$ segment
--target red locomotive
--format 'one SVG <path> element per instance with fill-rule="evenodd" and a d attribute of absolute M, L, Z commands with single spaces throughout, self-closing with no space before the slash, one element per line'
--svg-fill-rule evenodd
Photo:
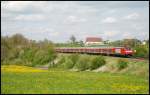
<path fill-rule="evenodd" d="M 57 51 L 55 52 L 64 53 L 83 53 L 92 54 L 96 54 L 111 55 L 115 55 L 128 56 L 132 56 L 134 52 L 132 52 L 134 51 L 128 48 L 122 47 L 60 47 L 55 49 Z"/>

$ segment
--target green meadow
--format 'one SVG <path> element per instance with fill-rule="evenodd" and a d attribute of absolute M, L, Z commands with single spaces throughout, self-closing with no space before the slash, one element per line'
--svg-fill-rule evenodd
<path fill-rule="evenodd" d="M 30 68 L 25 66 L 24 67 L 18 66 L 16 67 L 17 69 L 14 68 L 16 66 L 12 66 L 13 67 L 10 71 L 11 65 L 9 66 L 5 65 L 4 64 L 1 68 L 1 93 L 4 94 L 54 94 L 65 94 L 72 93 L 79 94 L 77 93 L 84 94 L 90 94 L 95 93 L 106 94 L 114 93 L 114 94 L 118 93 L 118 94 L 122 93 L 137 94 L 148 94 L 149 92 L 149 82 L 147 78 L 134 75 L 126 74 L 113 73 L 101 72 L 95 72 L 87 71 L 77 72 L 51 68 L 53 69 L 45 70 L 39 70 L 38 72 L 38 68 L 35 72 L 32 72 L 32 69 L 36 69 L 31 67 Z M 21 72 L 18 69 L 22 68 L 23 70 L 25 72 Z M 24 69 L 23 69 L 24 68 L 26 68 L 28 69 Z"/>

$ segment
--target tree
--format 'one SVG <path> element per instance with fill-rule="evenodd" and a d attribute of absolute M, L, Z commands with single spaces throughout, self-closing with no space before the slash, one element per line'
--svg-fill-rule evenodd
<path fill-rule="evenodd" d="M 123 45 L 129 47 L 136 47 L 136 46 L 141 44 L 141 41 L 137 39 L 124 39 L 123 41 Z"/>
<path fill-rule="evenodd" d="M 40 64 L 46 64 L 53 61 L 56 57 L 56 52 L 55 54 L 54 46 L 52 42 L 45 39 L 44 41 L 37 42 L 33 40 L 29 40 L 25 38 L 25 37 L 20 34 L 16 34 L 10 37 L 1 37 L 1 62 L 5 63 L 3 64 L 7 63 L 8 60 L 10 64 L 14 64 L 18 63 L 23 65 L 34 66 Z M 19 59 L 19 63 L 18 61 Z"/>
<path fill-rule="evenodd" d="M 109 40 L 105 40 L 104 43 L 105 44 L 109 44 Z"/>
<path fill-rule="evenodd" d="M 7 57 L 8 59 L 9 53 L 10 47 L 9 47 L 7 39 L 9 38 L 7 37 L 1 37 L 1 62 L 3 62 Z"/>
<path fill-rule="evenodd" d="M 138 57 L 142 57 L 149 58 L 149 47 L 146 45 L 141 45 L 137 46 L 133 49 L 137 51 L 134 53 L 134 56 Z"/>
<path fill-rule="evenodd" d="M 81 47 L 84 46 L 84 42 L 81 40 L 80 39 L 79 44 Z"/>
<path fill-rule="evenodd" d="M 73 34 L 70 38 L 71 43 L 73 43 L 73 45 L 76 41 L 76 39 L 74 35 Z"/>
<path fill-rule="evenodd" d="M 145 42 L 148 46 L 149 44 L 149 39 L 147 40 L 143 40 L 143 42 Z"/>
<path fill-rule="evenodd" d="M 109 45 L 118 46 L 122 46 L 123 45 L 122 40 L 115 40 L 117 41 L 110 42 Z"/>
<path fill-rule="evenodd" d="M 145 42 L 148 44 L 149 44 L 149 39 Z"/>
<path fill-rule="evenodd" d="M 17 34 L 13 35 L 11 38 L 10 36 L 10 41 L 12 44 L 13 45 L 18 46 L 16 45 L 20 46 L 24 46 L 28 44 L 28 39 L 27 39 L 22 35 L 20 34 Z"/>

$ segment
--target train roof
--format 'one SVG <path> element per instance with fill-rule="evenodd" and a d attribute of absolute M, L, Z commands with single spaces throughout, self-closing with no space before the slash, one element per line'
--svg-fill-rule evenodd
<path fill-rule="evenodd" d="M 123 47 L 114 47 L 110 46 L 108 47 L 104 46 L 106 47 L 102 46 L 104 47 L 55 47 L 58 48 L 63 49 L 68 48 L 72 49 L 79 48 L 77 49 L 82 48 L 125 48 Z"/>

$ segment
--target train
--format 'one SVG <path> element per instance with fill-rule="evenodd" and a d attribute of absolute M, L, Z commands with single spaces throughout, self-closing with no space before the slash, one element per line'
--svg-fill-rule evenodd
<path fill-rule="evenodd" d="M 116 55 L 129 57 L 132 56 L 134 54 L 134 50 L 130 49 L 132 48 L 120 47 L 59 47 L 55 48 L 56 52 L 61 53 L 78 53 L 93 54 L 108 55 L 115 55 L 118 56 Z"/>

